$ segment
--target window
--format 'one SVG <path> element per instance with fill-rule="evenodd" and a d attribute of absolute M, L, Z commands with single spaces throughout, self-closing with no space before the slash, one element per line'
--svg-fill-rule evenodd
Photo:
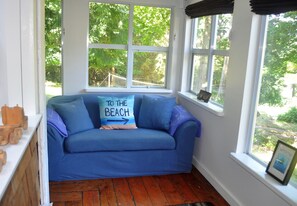
<path fill-rule="evenodd" d="M 62 37 L 61 26 L 62 11 L 61 6 L 61 0 L 46 0 L 45 3 L 45 43 L 46 41 L 45 48 L 45 62 L 46 84 L 45 86 L 47 98 L 58 95 L 62 95 L 62 79 L 61 75 L 62 71 L 61 66 L 62 68 L 62 61 L 61 48 L 62 44 L 61 41 Z"/>
<path fill-rule="evenodd" d="M 169 58 L 169 51 L 171 16 L 171 8 L 164 8 L 145 6 L 89 2 L 89 59 L 88 78 L 89 86 L 94 87 L 110 87 L 123 88 L 142 87 L 165 88 L 167 77 L 167 62 Z"/>
<path fill-rule="evenodd" d="M 266 39 L 260 47 L 267 49 L 259 56 L 263 57 L 259 66 L 259 85 L 257 89 L 258 96 L 255 102 L 253 122 L 250 131 L 252 130 L 250 147 L 248 152 L 257 159 L 266 164 L 270 161 L 274 149 L 276 145 L 277 140 L 281 140 L 294 146 L 297 147 L 297 98 L 296 94 L 297 74 L 297 11 L 289 12 L 277 15 L 271 15 L 267 16 L 266 25 L 262 25 L 267 29 L 263 29 L 263 39 Z M 295 168 L 293 175 L 290 182 L 297 185 L 297 169 Z"/>
<path fill-rule="evenodd" d="M 192 51 L 191 77 L 190 88 L 191 93 L 198 94 L 201 89 L 212 93 L 211 101 L 220 105 L 224 105 L 224 93 L 226 81 L 226 77 L 228 68 L 230 43 L 229 36 L 232 25 L 232 14 L 221 14 L 223 15 L 208 16 L 204 16 L 193 20 L 194 24 Z"/>

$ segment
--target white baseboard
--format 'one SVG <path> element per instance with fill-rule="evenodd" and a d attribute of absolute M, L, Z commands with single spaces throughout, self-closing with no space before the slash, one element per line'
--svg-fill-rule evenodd
<path fill-rule="evenodd" d="M 233 195 L 221 182 L 217 180 L 215 176 L 200 163 L 199 162 L 195 156 L 193 156 L 192 164 L 193 162 L 193 164 L 198 170 L 210 183 L 231 206 L 238 206 L 242 205 Z"/>

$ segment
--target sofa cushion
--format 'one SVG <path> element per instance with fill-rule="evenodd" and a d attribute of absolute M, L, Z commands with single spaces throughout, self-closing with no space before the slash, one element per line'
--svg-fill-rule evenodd
<path fill-rule="evenodd" d="M 135 123 L 134 112 L 134 95 L 131 95 L 122 97 L 110 96 L 98 96 L 100 115 L 101 125 L 101 129 L 135 129 L 137 128 Z"/>
<path fill-rule="evenodd" d="M 142 128 L 155 129 L 159 129 L 168 131 L 170 126 L 170 122 L 171 116 L 173 109 L 176 104 L 176 101 L 174 97 L 153 96 L 151 95 L 144 95 L 140 109 L 139 116 L 138 126 Z"/>
<path fill-rule="evenodd" d="M 67 129 L 65 124 L 57 112 L 52 108 L 47 108 L 47 124 L 48 124 L 54 127 L 62 137 L 68 137 L 68 134 Z"/>
<path fill-rule="evenodd" d="M 104 130 L 94 129 L 72 135 L 65 139 L 65 147 L 66 151 L 70 153 L 87 152 L 112 151 L 127 151 L 150 150 L 170 150 L 175 149 L 175 139 L 166 132 L 158 130 L 144 129 L 138 129 L 132 130 Z"/>
<path fill-rule="evenodd" d="M 61 103 L 53 104 L 52 105 L 56 111 L 61 117 L 66 126 L 69 135 L 94 128 L 93 124 L 89 116 L 89 114 L 84 104 L 82 97 L 79 97 L 79 98 L 73 101 L 65 103 Z"/>

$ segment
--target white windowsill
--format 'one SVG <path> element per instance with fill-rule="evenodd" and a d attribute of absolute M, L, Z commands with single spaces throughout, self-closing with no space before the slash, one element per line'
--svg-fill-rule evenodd
<path fill-rule="evenodd" d="M 231 153 L 231 158 L 243 168 L 258 180 L 260 181 L 277 195 L 285 201 L 290 205 L 294 205 L 297 206 L 297 189 L 291 185 L 290 184 L 286 185 L 281 184 L 272 177 L 265 172 L 266 168 L 248 155 L 243 153 Z"/>
<path fill-rule="evenodd" d="M 197 100 L 197 99 L 196 95 L 192 94 L 188 92 L 179 92 L 178 94 L 179 96 L 188 100 L 198 106 L 218 116 L 224 116 L 223 108 L 209 102 L 207 103 Z"/>
<path fill-rule="evenodd" d="M 88 93 L 98 93 L 96 92 L 103 93 L 108 93 L 112 92 L 117 93 L 147 93 L 164 94 L 172 94 L 172 90 L 167 89 L 149 88 L 101 88 L 89 87 L 84 90 L 84 91 Z"/>

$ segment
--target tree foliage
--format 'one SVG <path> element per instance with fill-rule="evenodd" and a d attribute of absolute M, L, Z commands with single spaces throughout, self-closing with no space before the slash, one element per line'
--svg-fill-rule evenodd
<path fill-rule="evenodd" d="M 45 51 L 45 60 L 46 76 L 46 80 L 58 83 L 61 83 L 61 27 L 61 0 L 46 0 L 45 3 L 45 44 L 46 42 Z"/>
<path fill-rule="evenodd" d="M 170 20 L 170 9 L 144 6 L 133 6 L 133 23 L 130 27 L 131 29 L 133 26 L 133 36 L 129 37 L 129 29 L 130 8 L 128 5 L 114 4 L 90 3 L 90 13 L 89 22 L 90 28 L 89 35 L 89 39 L 91 43 L 115 45 L 128 45 L 128 39 L 131 38 L 133 45 L 144 46 L 158 46 L 169 47 Z M 106 83 L 102 85 L 102 83 L 110 73 L 126 78 L 127 74 L 127 49 L 97 49 L 99 48 L 89 50 L 89 85 L 96 86 L 106 86 Z M 133 79 L 140 81 L 161 83 L 165 73 L 164 69 L 160 69 L 160 66 L 165 67 L 159 57 L 161 53 L 151 52 L 140 52 L 134 51 L 133 68 Z"/>
<path fill-rule="evenodd" d="M 297 107 L 291 107 L 289 111 L 285 113 L 278 116 L 277 120 L 282 121 L 289 123 L 296 123 L 297 125 Z"/>
<path fill-rule="evenodd" d="M 282 79 L 286 73 L 296 73 L 297 67 L 297 12 L 288 12 L 288 13 L 272 16 L 268 26 L 267 44 L 262 81 L 262 85 L 260 93 L 260 104 L 278 105 L 282 104 L 281 90 L 283 86 Z M 112 44 L 118 44 L 127 45 L 129 30 L 129 5 L 90 3 L 90 20 L 89 43 Z M 134 6 L 133 37 L 133 44 L 141 46 L 168 46 L 170 29 L 170 9 L 140 6 Z M 45 63 L 46 65 L 46 79 L 53 82 L 61 83 L 61 0 L 45 0 L 45 31 L 46 53 Z M 116 73 L 126 78 L 127 72 L 127 51 L 112 49 L 89 49 L 89 76 L 93 79 L 89 80 L 95 84 L 109 73 Z M 160 53 L 135 52 L 137 57 L 133 66 L 133 78 L 139 80 L 159 83 L 164 80 L 164 63 L 160 64 Z M 226 18 L 219 18 L 218 24 L 221 25 L 217 32 L 220 40 L 217 44 L 217 49 L 227 49 L 230 47 L 224 26 L 230 21 Z M 216 61 L 216 68 L 221 68 L 215 71 L 214 85 L 219 85 L 223 65 L 223 61 Z"/>
<path fill-rule="evenodd" d="M 262 85 L 260 93 L 260 104 L 281 105 L 282 101 L 281 90 L 283 86 L 283 82 L 282 79 L 286 73 L 296 73 L 297 57 L 297 15 L 297 11 L 293 12 L 290 12 L 278 15 L 271 16 L 268 27 L 267 36 L 267 44 L 264 63 L 264 70 L 262 80 Z M 296 67 L 289 67 L 293 64 Z"/>
<path fill-rule="evenodd" d="M 90 2 L 89 6 L 90 10 L 89 21 L 89 43 L 100 44 L 124 45 L 127 47 L 129 36 L 129 27 L 130 9 L 130 5 L 118 4 L 109 4 Z M 169 47 L 169 42 L 171 9 L 167 8 L 162 8 L 142 6 L 134 6 L 133 11 L 133 32 L 132 41 L 133 45 L 145 46 Z M 46 52 L 46 80 L 54 82 L 61 83 L 61 52 L 62 48 L 61 41 L 61 0 L 46 0 L 45 5 L 45 30 Z M 103 49 L 93 48 L 89 50 L 89 84 L 98 86 L 102 80 L 108 76 L 109 72 L 123 77 L 127 77 L 127 49 Z M 164 83 L 166 62 L 164 59 L 164 53 L 156 52 L 142 52 L 134 51 L 134 55 L 138 57 L 133 64 L 133 79 L 144 81 L 160 83 Z"/>

